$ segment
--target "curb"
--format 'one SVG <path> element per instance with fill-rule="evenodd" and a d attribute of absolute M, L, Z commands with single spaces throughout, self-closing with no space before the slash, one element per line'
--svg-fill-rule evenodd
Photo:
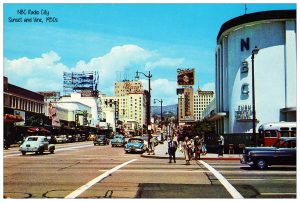
<path fill-rule="evenodd" d="M 234 160 L 238 161 L 241 159 L 237 157 L 202 157 L 199 159 L 197 160 Z M 145 158 L 149 158 L 164 159 L 169 159 L 169 157 L 167 156 L 164 157 L 164 156 L 147 155 L 146 155 L 142 154 L 141 157 Z M 176 157 L 176 159 L 181 160 L 185 160 L 185 158 L 183 157 Z M 196 159 L 191 159 L 194 160 Z"/>

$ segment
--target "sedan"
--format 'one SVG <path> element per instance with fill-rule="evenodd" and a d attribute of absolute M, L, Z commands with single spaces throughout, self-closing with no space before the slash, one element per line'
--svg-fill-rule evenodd
<path fill-rule="evenodd" d="M 133 152 L 137 152 L 144 153 L 146 150 L 146 145 L 144 144 L 144 140 L 140 138 L 131 138 L 127 141 L 129 142 L 125 145 L 124 149 L 126 153 Z"/>

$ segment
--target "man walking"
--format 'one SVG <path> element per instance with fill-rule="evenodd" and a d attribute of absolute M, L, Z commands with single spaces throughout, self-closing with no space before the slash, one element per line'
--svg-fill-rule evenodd
<path fill-rule="evenodd" d="M 224 148 L 224 138 L 221 134 L 219 137 L 218 143 L 219 142 L 218 152 L 218 156 L 223 156 Z"/>
<path fill-rule="evenodd" d="M 178 145 L 176 139 L 175 141 L 173 135 L 172 137 L 171 135 L 170 140 L 168 143 L 168 149 L 169 159 L 169 163 L 173 162 L 172 161 L 172 158 L 175 164 L 176 162 L 176 158 L 175 153 L 176 155 L 177 145 Z"/>

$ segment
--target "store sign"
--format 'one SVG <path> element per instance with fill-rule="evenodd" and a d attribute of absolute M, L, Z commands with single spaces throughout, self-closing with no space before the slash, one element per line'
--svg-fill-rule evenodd
<path fill-rule="evenodd" d="M 250 39 L 248 38 L 245 39 L 247 40 L 241 39 L 241 52 L 245 51 L 244 50 L 244 49 L 249 50 L 250 48 Z"/>
<path fill-rule="evenodd" d="M 252 120 L 252 106 L 250 105 L 239 105 L 237 110 L 235 112 L 235 117 L 237 121 L 243 121 Z"/>
<path fill-rule="evenodd" d="M 194 85 L 194 69 L 177 69 L 177 84 L 180 86 L 190 85 Z"/>

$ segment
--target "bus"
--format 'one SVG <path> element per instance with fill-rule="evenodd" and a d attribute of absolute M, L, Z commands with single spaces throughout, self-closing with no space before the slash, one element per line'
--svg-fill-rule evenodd
<path fill-rule="evenodd" d="M 263 124 L 259 127 L 259 134 L 260 138 L 262 141 L 263 146 L 271 146 L 275 143 L 278 138 L 283 137 L 296 137 L 296 122 L 275 122 L 271 123 L 267 123 Z"/>

